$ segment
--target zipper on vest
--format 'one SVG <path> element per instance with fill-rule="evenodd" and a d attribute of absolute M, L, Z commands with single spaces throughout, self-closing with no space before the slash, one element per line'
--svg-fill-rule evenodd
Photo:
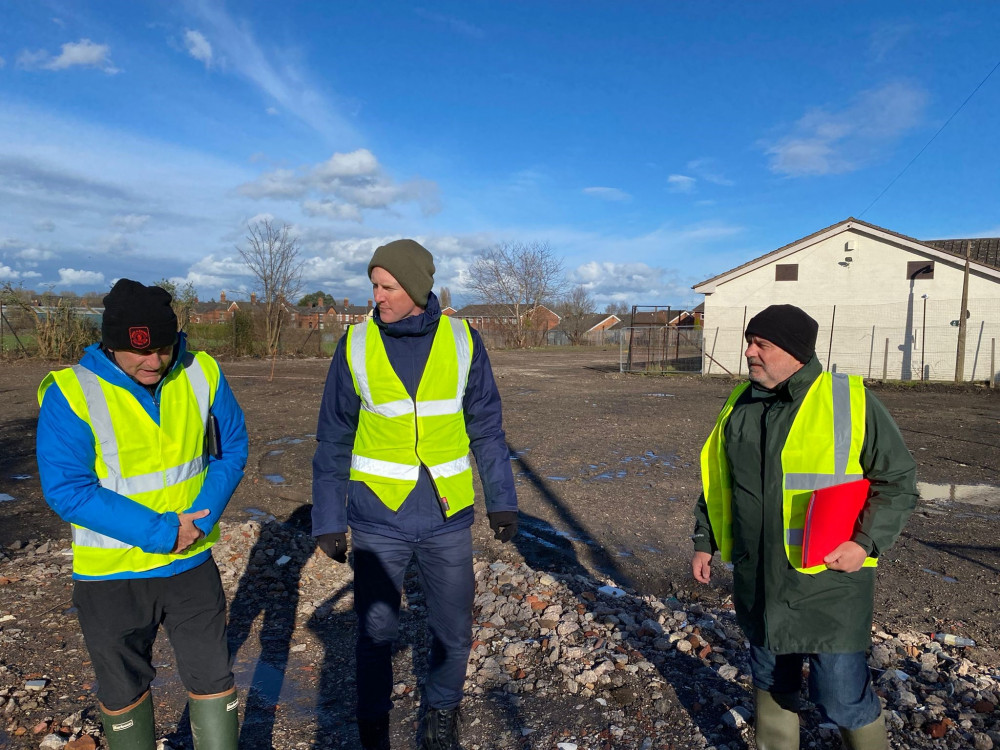
<path fill-rule="evenodd" d="M 441 496 L 428 466 L 422 460 L 419 455 L 417 447 L 419 442 L 419 423 L 416 398 L 413 396 L 414 410 L 414 419 L 415 437 L 414 450 L 419 462 L 421 468 L 426 474 L 437 502 L 437 506 L 441 512 L 444 520 L 448 520 L 447 513 L 449 509 L 449 504 L 447 498 Z"/>

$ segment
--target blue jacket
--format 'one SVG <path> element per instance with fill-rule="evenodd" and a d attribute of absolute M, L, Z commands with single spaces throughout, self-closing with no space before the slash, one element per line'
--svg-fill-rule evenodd
<path fill-rule="evenodd" d="M 91 427 L 74 413 L 59 388 L 53 385 L 45 391 L 39 417 L 36 446 L 41 483 L 46 501 L 63 520 L 82 526 L 152 553 L 168 554 L 176 544 L 179 519 L 175 512 L 159 513 L 126 497 L 101 486 L 94 470 L 95 460 L 94 436 Z M 208 509 L 210 514 L 194 523 L 207 535 L 218 521 L 242 477 L 248 454 L 248 440 L 243 413 L 222 373 L 211 409 L 218 421 L 220 430 L 221 458 L 210 457 L 204 484 L 188 513 Z M 124 373 L 97 343 L 86 348 L 80 364 L 103 379 L 130 392 L 154 421 L 159 424 L 159 392 L 163 381 L 157 387 L 155 396 Z M 209 557 L 211 549 L 148 571 L 122 573 L 100 578 L 151 578 L 172 576 L 199 565 Z M 173 367 L 178 367 L 186 351 L 186 335 L 180 332 Z M 75 573 L 73 578 L 94 580 Z"/>
<path fill-rule="evenodd" d="M 474 511 L 471 506 L 446 520 L 426 470 L 420 472 L 417 484 L 398 511 L 393 513 L 364 483 L 349 480 L 351 459 L 361 402 L 355 390 L 347 361 L 345 336 L 339 342 L 331 364 L 320 409 L 317 432 L 318 445 L 313 461 L 313 536 L 346 531 L 348 527 L 407 541 L 415 541 L 468 527 L 473 523 Z M 466 427 L 482 483 L 487 511 L 517 511 L 517 502 L 508 448 L 502 424 L 501 402 L 486 350 L 477 332 L 472 329 L 473 357 L 463 404 Z M 388 324 L 382 322 L 376 310 L 375 316 L 390 362 L 412 398 L 416 392 L 441 315 L 440 304 L 432 292 L 422 314 Z"/>

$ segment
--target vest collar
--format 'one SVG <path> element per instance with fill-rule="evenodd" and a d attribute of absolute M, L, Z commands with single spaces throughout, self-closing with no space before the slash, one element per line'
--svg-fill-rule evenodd
<path fill-rule="evenodd" d="M 441 309 L 435 293 L 429 292 L 427 305 L 423 313 L 391 323 L 384 323 L 380 318 L 376 307 L 373 318 L 376 325 L 386 334 L 394 338 L 422 336 L 434 331 L 441 316 Z"/>

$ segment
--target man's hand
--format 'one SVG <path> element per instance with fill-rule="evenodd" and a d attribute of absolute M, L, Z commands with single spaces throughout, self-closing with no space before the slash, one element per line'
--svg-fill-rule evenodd
<path fill-rule="evenodd" d="M 172 552 L 174 554 L 179 554 L 183 553 L 198 540 L 204 536 L 204 533 L 194 525 L 194 521 L 201 519 L 209 515 L 210 511 L 208 509 L 204 509 L 194 513 L 177 513 L 180 522 L 175 547 Z"/>
<path fill-rule="evenodd" d="M 848 540 L 842 543 L 823 559 L 828 569 L 843 572 L 855 572 L 861 569 L 867 554 L 863 547 L 853 541 Z"/>
<path fill-rule="evenodd" d="M 492 513 L 488 513 L 488 518 L 491 529 L 494 531 L 494 537 L 502 543 L 509 542 L 516 534 L 518 530 L 518 515 L 516 511 L 497 511 Z"/>
<path fill-rule="evenodd" d="M 345 563 L 347 558 L 347 536 L 345 532 L 332 533 L 322 534 L 317 537 L 317 543 L 321 550 L 329 557 L 336 562 L 341 563 Z"/>
<path fill-rule="evenodd" d="M 692 558 L 692 572 L 695 579 L 699 582 L 705 584 L 709 584 L 711 577 L 711 563 L 713 555 L 710 553 L 702 551 L 695 551 Z"/>

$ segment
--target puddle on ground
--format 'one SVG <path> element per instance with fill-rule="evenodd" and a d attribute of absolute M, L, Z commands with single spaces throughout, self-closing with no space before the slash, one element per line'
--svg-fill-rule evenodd
<path fill-rule="evenodd" d="M 917 489 L 922 501 L 934 503 L 949 502 L 956 502 L 974 505 L 1000 505 L 1000 487 L 986 484 L 939 484 L 924 482 L 917 482 Z"/>
<path fill-rule="evenodd" d="M 626 558 L 630 558 L 635 556 L 635 554 L 632 550 L 625 548 L 620 548 L 616 553 L 616 557 Z"/>
<path fill-rule="evenodd" d="M 279 474 L 265 474 L 264 478 L 269 482 L 276 485 L 284 485 L 286 482 L 285 478 Z"/>
<path fill-rule="evenodd" d="M 244 508 L 244 512 L 256 519 L 266 520 L 275 518 L 274 516 L 267 512 L 253 507 Z"/>
<path fill-rule="evenodd" d="M 644 394 L 651 397 L 674 397 L 674 394 L 664 393 L 647 393 L 649 394 Z"/>
<path fill-rule="evenodd" d="M 298 438 L 290 436 L 286 436 L 281 438 L 266 442 L 267 445 L 278 445 L 283 444 L 292 445 L 299 444 L 304 442 L 304 438 Z"/>
<path fill-rule="evenodd" d="M 568 481 L 568 477 L 562 476 L 545 476 L 545 479 L 552 481 Z"/>
<path fill-rule="evenodd" d="M 28 474 L 17 474 L 11 476 L 10 479 L 19 481 L 28 480 L 32 479 L 32 475 Z"/>
<path fill-rule="evenodd" d="M 0 503 L 4 502 L 13 501 L 17 499 L 12 496 L 4 493 L 0 493 Z"/>
<path fill-rule="evenodd" d="M 530 451 L 530 449 L 524 449 L 516 451 L 511 451 L 509 455 L 509 459 L 513 461 L 518 459 Z"/>
<path fill-rule="evenodd" d="M 285 451 L 284 449 L 277 449 L 268 451 L 263 455 L 270 457 L 278 456 L 282 455 Z"/>
<path fill-rule="evenodd" d="M 922 572 L 924 572 L 941 578 L 944 582 L 949 583 L 957 583 L 959 579 L 949 576 L 943 574 L 943 573 L 927 568 L 921 568 Z"/>

